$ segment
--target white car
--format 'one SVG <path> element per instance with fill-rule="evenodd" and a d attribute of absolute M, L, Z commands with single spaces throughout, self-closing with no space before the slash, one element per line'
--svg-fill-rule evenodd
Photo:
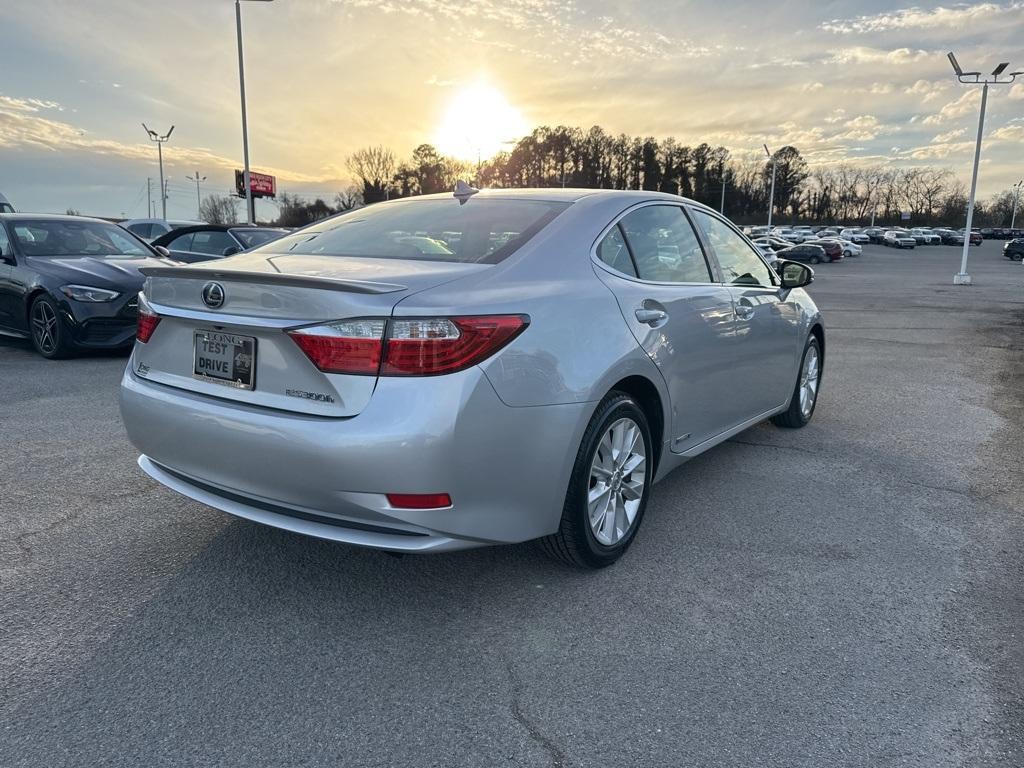
<path fill-rule="evenodd" d="M 941 245 L 941 236 L 926 228 L 912 228 L 909 233 L 919 244 L 936 245 Z"/>
<path fill-rule="evenodd" d="M 850 241 L 854 243 L 866 243 L 870 242 L 870 237 L 858 230 L 847 228 L 840 231 L 839 235 L 842 239 Z"/>
<path fill-rule="evenodd" d="M 854 241 L 841 237 L 837 238 L 843 247 L 843 254 L 845 258 L 854 257 L 862 255 L 863 250 L 861 245 Z"/>
<path fill-rule="evenodd" d="M 146 241 L 150 242 L 167 233 L 180 228 L 205 224 L 206 222 L 185 220 L 168 220 L 156 218 L 141 218 L 120 222 L 120 226 Z"/>
<path fill-rule="evenodd" d="M 917 242 L 915 238 L 905 231 L 899 230 L 887 230 L 883 236 L 883 244 L 890 247 L 903 248 L 915 248 Z"/>
<path fill-rule="evenodd" d="M 795 244 L 802 243 L 806 238 L 805 234 L 789 228 L 780 228 L 778 227 L 773 229 L 772 236 L 782 239 Z"/>

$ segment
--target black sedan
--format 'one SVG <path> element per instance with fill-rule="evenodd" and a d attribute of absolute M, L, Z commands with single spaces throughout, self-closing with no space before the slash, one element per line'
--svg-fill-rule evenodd
<path fill-rule="evenodd" d="M 824 247 L 815 244 L 805 243 L 781 249 L 776 251 L 776 255 L 780 260 L 784 260 L 804 262 L 812 264 L 817 264 L 821 262 L 831 261 Z"/>
<path fill-rule="evenodd" d="M 77 349 L 108 349 L 124 347 L 132 343 L 136 328 L 138 295 L 144 280 L 139 268 L 172 265 L 171 261 L 122 228 L 101 220 L 72 216 L 25 214 L 0 214 L 0 334 L 31 339 L 36 351 L 46 358 L 55 359 L 69 356 Z"/>
<path fill-rule="evenodd" d="M 288 230 L 270 227 L 210 225 L 197 225 L 174 230 L 153 240 L 151 245 L 167 248 L 174 260 L 191 263 L 226 257 L 274 240 L 286 234 Z"/>
<path fill-rule="evenodd" d="M 1017 261 L 1024 259 L 1024 238 L 1010 240 L 1005 243 L 1003 249 L 1003 255 L 1012 260 Z"/>

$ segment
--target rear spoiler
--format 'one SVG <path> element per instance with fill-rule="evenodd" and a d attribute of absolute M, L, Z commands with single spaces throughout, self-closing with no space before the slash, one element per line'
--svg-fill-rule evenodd
<path fill-rule="evenodd" d="M 406 286 L 390 283 L 277 273 L 181 267 L 147 267 L 139 270 L 145 277 L 166 277 L 234 281 L 263 284 L 369 294 L 383 294 L 405 290 Z"/>

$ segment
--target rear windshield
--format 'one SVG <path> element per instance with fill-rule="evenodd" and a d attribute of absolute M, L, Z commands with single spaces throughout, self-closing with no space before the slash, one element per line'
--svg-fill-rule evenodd
<path fill-rule="evenodd" d="M 257 249 L 265 252 L 457 262 L 496 263 L 513 253 L 570 204 L 544 201 L 470 199 L 464 205 L 453 199 L 413 200 L 365 207 L 318 223 L 290 234 Z"/>

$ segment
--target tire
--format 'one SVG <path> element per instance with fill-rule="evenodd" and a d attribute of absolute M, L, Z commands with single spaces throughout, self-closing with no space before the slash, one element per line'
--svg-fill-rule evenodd
<path fill-rule="evenodd" d="M 813 265 L 817 265 L 820 261 L 819 257 L 815 255 L 813 255 L 809 257 L 809 263 Z"/>
<path fill-rule="evenodd" d="M 62 359 L 72 355 L 73 346 L 67 330 L 60 316 L 60 311 L 53 299 L 45 294 L 41 294 L 33 301 L 29 311 L 30 334 L 33 346 L 40 355 L 48 359 Z"/>
<path fill-rule="evenodd" d="M 609 566 L 618 560 L 630 546 L 641 525 L 653 478 L 653 448 L 647 418 L 637 402 L 628 394 L 614 390 L 606 396 L 598 406 L 583 436 L 570 479 L 557 532 L 539 540 L 540 548 L 550 556 L 574 567 L 596 569 Z M 618 457 L 612 455 L 614 441 L 620 436 L 631 441 L 634 447 L 620 461 L 634 468 L 623 476 Z M 589 497 L 596 492 L 593 517 L 590 508 Z M 637 455 L 637 439 L 644 445 L 642 458 Z M 602 483 L 601 475 L 608 475 L 609 483 Z M 637 489 L 638 476 L 642 473 L 642 485 Z M 613 510 L 609 509 L 608 501 L 617 502 Z M 632 505 L 633 518 L 629 519 L 630 508 L 626 504 Z"/>
<path fill-rule="evenodd" d="M 822 372 L 820 343 L 815 335 L 811 334 L 806 342 L 796 382 L 788 409 L 784 412 L 772 417 L 772 421 L 776 426 L 793 429 L 805 427 L 813 416 L 818 397 Z M 805 406 L 801 391 L 807 386 L 810 399 L 809 407 Z M 813 387 L 809 379 L 805 380 L 809 373 L 813 378 Z"/>

